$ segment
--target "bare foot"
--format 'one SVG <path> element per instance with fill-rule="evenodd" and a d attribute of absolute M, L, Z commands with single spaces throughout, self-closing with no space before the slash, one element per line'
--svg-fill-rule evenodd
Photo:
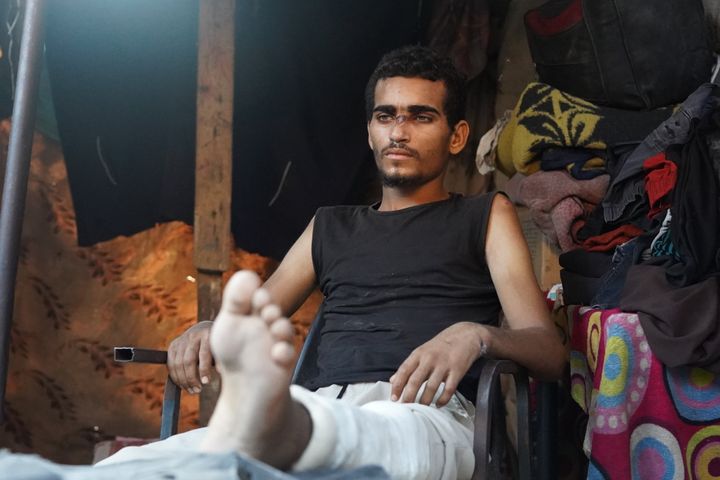
<path fill-rule="evenodd" d="M 289 386 L 296 355 L 292 342 L 293 328 L 289 321 L 281 316 L 280 308 L 270 302 L 269 294 L 260 287 L 261 281 L 254 272 L 240 271 L 232 277 L 225 288 L 222 307 L 211 330 L 210 344 L 222 382 L 221 394 L 208 426 L 208 431 L 200 450 L 216 452 L 233 450 L 265 462 L 278 468 L 288 468 L 300 457 L 309 440 L 312 426 L 309 415 L 304 407 L 291 400 Z"/>

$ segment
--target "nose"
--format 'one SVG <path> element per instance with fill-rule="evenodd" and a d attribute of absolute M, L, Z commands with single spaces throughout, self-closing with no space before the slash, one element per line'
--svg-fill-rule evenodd
<path fill-rule="evenodd" d="M 399 115 L 396 119 L 390 130 L 389 134 L 389 138 L 392 142 L 399 143 L 406 143 L 409 139 L 409 128 L 408 130 L 406 119 L 404 115 Z"/>

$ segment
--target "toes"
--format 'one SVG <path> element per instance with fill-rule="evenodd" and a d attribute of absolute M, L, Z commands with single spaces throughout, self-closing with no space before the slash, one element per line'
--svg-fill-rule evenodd
<path fill-rule="evenodd" d="M 290 367 L 294 363 L 295 357 L 295 350 L 293 346 L 289 343 L 284 341 L 276 343 L 272 346 L 271 353 L 271 359 L 278 364 L 286 367 Z"/>
<path fill-rule="evenodd" d="M 258 288 L 252 295 L 252 308 L 253 314 L 259 314 L 262 310 L 262 309 L 270 304 L 270 295 L 267 290 L 262 288 Z"/>
<path fill-rule="evenodd" d="M 243 270 L 236 273 L 231 277 L 226 286 L 224 292 L 222 309 L 234 314 L 246 315 L 251 312 L 252 300 L 254 294 L 260 287 L 261 281 L 257 274 L 251 271 Z"/>
<path fill-rule="evenodd" d="M 294 334 L 294 329 L 290 321 L 284 318 L 278 320 L 271 324 L 269 328 L 270 332 L 273 337 L 274 341 L 279 342 L 292 342 Z"/>
<path fill-rule="evenodd" d="M 282 316 L 282 312 L 278 306 L 274 304 L 269 304 L 262 308 L 260 315 L 263 320 L 269 325 L 276 321 Z"/>

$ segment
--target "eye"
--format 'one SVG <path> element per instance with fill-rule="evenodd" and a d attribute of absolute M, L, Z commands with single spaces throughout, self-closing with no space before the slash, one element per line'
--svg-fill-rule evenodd
<path fill-rule="evenodd" d="M 425 114 L 419 114 L 414 116 L 414 120 L 419 123 L 429 123 L 433 121 L 433 117 L 431 115 Z"/>
<path fill-rule="evenodd" d="M 377 113 L 375 117 L 376 120 L 380 123 L 384 124 L 393 122 L 395 117 L 393 115 L 386 113 Z"/>

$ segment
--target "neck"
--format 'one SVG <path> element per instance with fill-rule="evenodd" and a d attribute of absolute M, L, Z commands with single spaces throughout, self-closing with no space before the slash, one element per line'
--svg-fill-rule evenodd
<path fill-rule="evenodd" d="M 392 211 L 433 202 L 444 200 L 449 197 L 449 193 L 443 186 L 441 177 L 440 182 L 431 182 L 422 186 L 409 188 L 391 187 L 383 187 L 382 194 L 382 200 L 378 210 L 381 211 Z"/>

